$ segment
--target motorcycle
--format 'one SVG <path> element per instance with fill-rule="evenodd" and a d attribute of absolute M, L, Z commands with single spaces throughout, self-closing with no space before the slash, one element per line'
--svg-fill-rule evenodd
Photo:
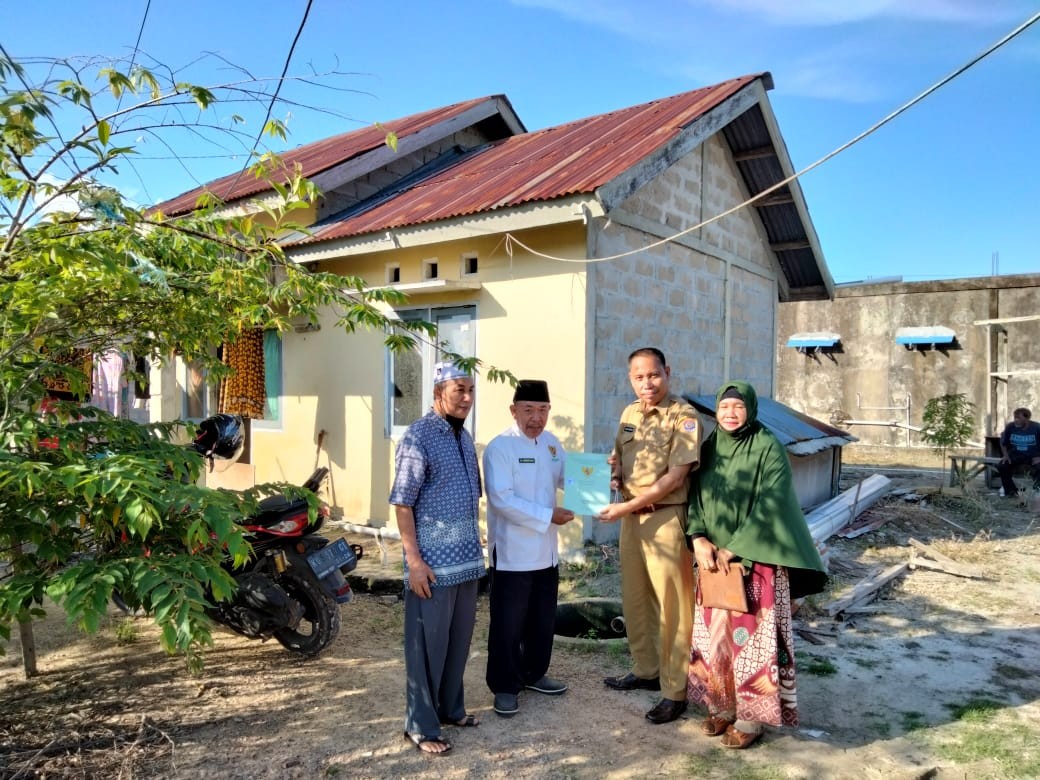
<path fill-rule="evenodd" d="M 309 657 L 316 656 L 334 640 L 340 629 L 339 605 L 351 601 L 353 593 L 345 575 L 355 568 L 364 551 L 361 545 L 348 543 L 342 538 L 332 542 L 317 533 L 329 516 L 328 506 L 322 502 L 315 523 L 308 522 L 308 504 L 305 498 L 291 499 L 281 493 L 261 499 L 259 514 L 237 521 L 247 533 L 251 548 L 250 558 L 237 568 L 230 558 L 223 564 L 238 585 L 231 599 L 214 603 L 206 612 L 217 622 L 246 637 L 266 640 L 272 637 L 290 651 Z M 237 460 L 242 450 L 241 422 L 233 416 L 220 414 L 202 421 L 192 446 L 209 461 L 211 471 L 215 458 L 230 462 Z M 317 495 L 328 473 L 328 468 L 318 467 L 301 486 Z M 130 608 L 117 592 L 113 598 L 119 608 L 129 612 Z"/>

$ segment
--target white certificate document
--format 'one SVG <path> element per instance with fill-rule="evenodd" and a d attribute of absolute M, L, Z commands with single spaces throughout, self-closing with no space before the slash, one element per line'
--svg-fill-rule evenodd
<path fill-rule="evenodd" d="M 563 507 L 572 511 L 577 515 L 596 515 L 610 503 L 610 482 L 611 476 L 606 454 L 586 453 L 567 453 L 564 474 L 564 490 Z"/>

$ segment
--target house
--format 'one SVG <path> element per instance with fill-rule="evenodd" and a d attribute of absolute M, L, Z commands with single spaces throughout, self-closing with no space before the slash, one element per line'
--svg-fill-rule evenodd
<path fill-rule="evenodd" d="M 920 435 L 923 411 L 930 398 L 962 392 L 975 406 L 975 432 L 971 442 L 977 454 L 999 454 L 995 440 L 1016 407 L 1040 408 L 1040 273 L 914 282 L 891 279 L 837 286 L 833 300 L 785 303 L 780 312 L 777 399 L 811 416 L 827 419 L 853 432 L 861 441 L 846 449 L 846 461 L 937 467 L 936 455 Z"/>
<path fill-rule="evenodd" d="M 780 301 L 828 300 L 834 288 L 797 180 L 771 189 L 794 172 L 767 97 L 772 77 L 762 73 L 530 133 L 503 95 L 472 100 L 302 146 L 283 155 L 288 165 L 298 164 L 324 191 L 308 233 L 285 240 L 290 257 L 309 268 L 359 277 L 369 286 L 390 286 L 410 296 L 392 315 L 434 322 L 440 343 L 523 377 L 547 379 L 554 402 L 550 426 L 570 451 L 607 452 L 621 408 L 631 401 L 625 358 L 633 348 L 655 344 L 669 356 L 675 392 L 712 392 L 727 375 L 747 378 L 765 398 L 774 391 L 776 326 Z M 438 356 L 432 345 L 398 356 L 387 352 L 378 333 L 343 333 L 330 311 L 319 327 L 286 334 L 270 353 L 281 369 L 276 419 L 253 422 L 248 457 L 236 480 L 302 480 L 317 461 L 331 468 L 331 502 L 349 522 L 382 526 L 394 521 L 386 501 L 392 477 L 394 443 L 407 424 L 427 410 L 432 393 L 431 369 Z M 469 420 L 479 449 L 510 424 L 511 387 L 481 380 Z M 264 193 L 257 181 L 231 175 L 206 186 L 235 208 Z M 168 215 L 192 210 L 200 191 L 192 191 L 159 206 Z M 598 522 L 566 526 L 572 549 L 596 534 Z M 166 387 L 184 387 L 185 366 L 167 369 Z M 180 413 L 175 394 L 164 393 L 166 417 Z M 386 129 L 398 136 L 396 153 L 383 143 Z M 770 190 L 751 206 L 740 207 L 748 198 Z"/>

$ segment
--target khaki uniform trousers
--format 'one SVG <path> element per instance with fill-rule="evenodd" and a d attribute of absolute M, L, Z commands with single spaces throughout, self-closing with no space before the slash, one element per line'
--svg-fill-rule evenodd
<path fill-rule="evenodd" d="M 685 505 L 656 506 L 652 512 L 646 509 L 623 518 L 620 536 L 623 611 L 635 676 L 647 679 L 659 677 L 661 696 L 674 700 L 685 700 L 691 647 L 694 602 L 693 559 L 686 545 L 685 530 L 687 509 Z"/>

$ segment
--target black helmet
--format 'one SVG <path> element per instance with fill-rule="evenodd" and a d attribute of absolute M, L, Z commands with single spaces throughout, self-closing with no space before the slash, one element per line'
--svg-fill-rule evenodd
<path fill-rule="evenodd" d="M 204 457 L 233 461 L 237 460 L 241 454 L 244 444 L 244 437 L 242 429 L 242 422 L 240 417 L 227 414 L 217 414 L 204 420 L 199 424 L 193 446 Z"/>

